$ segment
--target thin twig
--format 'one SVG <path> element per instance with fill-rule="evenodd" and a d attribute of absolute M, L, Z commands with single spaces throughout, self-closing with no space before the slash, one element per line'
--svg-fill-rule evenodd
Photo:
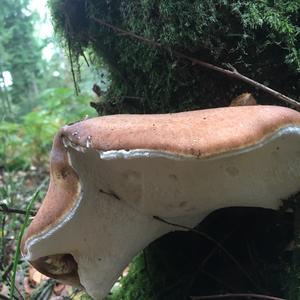
<path fill-rule="evenodd" d="M 224 287 L 227 291 L 232 292 L 230 291 L 234 292 L 235 288 L 233 286 L 229 285 L 231 283 L 226 282 L 225 283 L 223 278 L 220 278 L 216 276 L 217 275 L 211 273 L 207 271 L 202 268 L 200 271 L 202 274 L 214 281 L 222 287 Z"/>
<path fill-rule="evenodd" d="M 7 204 L 1 203 L 0 204 L 0 212 L 8 214 L 13 213 L 24 215 L 26 215 L 26 210 L 19 209 L 15 208 L 11 208 L 6 205 Z M 38 191 L 42 190 L 45 184 L 48 180 L 48 178 L 45 178 L 40 184 L 37 189 Z M 36 215 L 37 211 L 33 210 L 32 209 L 29 213 L 29 215 L 34 216 Z"/>
<path fill-rule="evenodd" d="M 90 67 L 90 65 L 87 58 L 86 57 L 84 53 L 84 51 L 82 51 L 81 54 L 83 57 L 87 65 L 87 67 Z"/>
<path fill-rule="evenodd" d="M 17 214 L 26 215 L 26 210 L 19 209 L 13 208 L 8 207 L 6 204 L 2 203 L 0 203 L 0 212 L 7 214 L 15 213 Z M 35 216 L 36 215 L 36 211 L 31 211 L 28 213 L 32 216 Z"/>
<path fill-rule="evenodd" d="M 201 296 L 192 296 L 191 299 L 194 300 L 202 300 L 215 299 L 234 298 L 238 298 L 236 297 L 243 298 L 252 298 L 270 300 L 284 300 L 286 299 L 270 296 L 262 295 L 258 294 L 244 293 L 240 293 L 238 294 L 227 294 L 219 295 Z"/>
<path fill-rule="evenodd" d="M 19 296 L 18 298 L 15 294 L 13 297 L 15 300 L 25 300 L 22 294 L 18 288 L 16 286 L 15 288 Z M 9 287 L 11 287 L 11 283 L 10 281 L 11 279 L 9 275 L 7 275 L 7 278 L 6 283 L 7 283 Z"/>
<path fill-rule="evenodd" d="M 13 296 L 15 300 L 25 300 L 22 294 L 18 288 L 16 286 L 15 288 L 16 290 L 19 295 L 19 297 L 15 296 L 15 295 Z M 9 287 L 11 287 L 9 274 L 7 274 L 9 273 L 5 274 L 5 280 Z M 4 271 L 5 273 L 8 270 L 10 273 L 11 269 L 9 271 L 8 268 Z M 12 261 L 12 265 L 13 267 L 13 263 Z M 3 281 L 4 283 L 4 278 Z M 6 298 L 9 299 L 11 298 Z M 0 298 L 1 300 L 1 296 Z M 2 277 L 3 279 L 3 276 Z"/>
<path fill-rule="evenodd" d="M 68 39 L 68 52 L 70 64 L 72 76 L 73 82 L 75 89 L 75 93 L 77 97 L 80 93 L 80 89 L 77 82 L 75 73 L 74 69 L 74 65 L 72 57 L 72 54 L 70 42 Z"/>
<path fill-rule="evenodd" d="M 2 280 L 3 282 L 7 280 L 7 278 L 13 267 L 13 263 L 12 261 L 4 271 L 2 275 Z"/>
<path fill-rule="evenodd" d="M 238 268 L 248 279 L 253 285 L 256 289 L 259 289 L 256 283 L 249 275 L 235 258 L 228 251 L 223 245 L 213 238 L 205 233 L 197 230 L 191 227 L 186 226 L 167 221 L 157 216 L 153 216 L 153 218 L 159 221 L 172 226 L 187 230 L 191 232 L 193 232 L 210 241 L 214 244 L 226 254 L 226 255 Z"/>
<path fill-rule="evenodd" d="M 210 252 L 202 261 L 201 263 L 201 267 L 203 267 L 203 269 L 206 264 L 218 249 L 218 245 L 215 245 L 215 246 Z M 231 232 L 225 236 L 221 241 L 220 243 L 221 245 L 231 236 L 233 232 Z"/>
<path fill-rule="evenodd" d="M 215 276 L 209 273 L 204 270 L 205 265 L 214 254 L 219 248 L 216 244 L 209 253 L 202 261 L 198 266 L 196 269 L 196 270 L 192 275 L 188 284 L 188 290 L 192 287 L 197 277 L 199 272 L 200 272 L 211 278 L 223 286 L 225 286 L 224 282 L 219 279 Z M 231 236 L 232 232 L 231 233 L 224 237 L 220 243 L 222 244 Z M 235 291 L 233 290 L 235 289 L 226 287 L 227 289 L 227 291 Z M 226 284 L 227 286 L 229 285 L 227 284 Z"/>
<path fill-rule="evenodd" d="M 293 99 L 254 80 L 239 73 L 236 69 L 231 66 L 228 70 L 203 61 L 196 59 L 176 50 L 172 50 L 168 47 L 163 45 L 160 43 L 135 34 L 134 32 L 126 31 L 120 28 L 95 17 L 91 16 L 91 19 L 99 24 L 109 28 L 123 36 L 127 36 L 133 38 L 151 46 L 158 48 L 163 49 L 170 52 L 176 56 L 183 59 L 190 61 L 193 65 L 199 65 L 205 68 L 215 71 L 232 78 L 240 80 L 257 88 L 288 104 L 295 108 L 295 109 L 300 110 L 300 103 Z"/>
<path fill-rule="evenodd" d="M 123 96 L 121 98 L 122 100 L 125 99 L 141 100 L 143 100 L 143 98 L 142 97 L 134 96 Z"/>
<path fill-rule="evenodd" d="M 4 262 L 5 250 L 5 228 L 6 220 L 6 216 L 7 215 L 3 214 L 1 225 L 1 252 L 0 259 L 1 257 L 0 265 L 0 269 L 2 269 L 4 265 L 3 260 Z"/>

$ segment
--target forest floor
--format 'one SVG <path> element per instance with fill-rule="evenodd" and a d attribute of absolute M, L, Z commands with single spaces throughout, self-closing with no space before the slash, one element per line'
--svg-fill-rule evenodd
<path fill-rule="evenodd" d="M 0 168 L 0 195 L 1 199 L 0 206 L 0 276 L 0 299 L 10 299 L 11 287 L 15 283 L 15 288 L 14 299 L 48 300 L 66 300 L 70 299 L 77 300 L 90 299 L 86 294 L 79 290 L 57 282 L 40 273 L 30 265 L 21 256 L 18 261 L 15 282 L 13 283 L 13 279 L 15 256 L 21 227 L 25 219 L 26 207 L 37 189 L 39 189 L 39 196 L 32 210 L 32 215 L 37 211 L 46 192 L 48 184 L 48 174 L 46 166 L 39 169 L 32 167 L 28 170 L 24 171 L 13 171 L 7 172 Z"/>

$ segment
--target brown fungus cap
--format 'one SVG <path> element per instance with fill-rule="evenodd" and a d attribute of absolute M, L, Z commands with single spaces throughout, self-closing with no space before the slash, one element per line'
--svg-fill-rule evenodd
<path fill-rule="evenodd" d="M 261 197 L 288 176 L 291 183 L 285 184 L 287 190 L 277 197 L 290 195 L 300 189 L 299 179 L 300 167 L 299 155 L 300 149 L 291 149 L 299 144 L 300 134 L 300 114 L 292 109 L 273 106 L 242 106 L 170 114 L 150 115 L 117 115 L 94 118 L 63 127 L 54 139 L 50 164 L 50 185 L 43 203 L 22 241 L 22 251 L 37 269 L 51 277 L 74 284 L 81 284 L 97 299 L 102 299 L 122 270 L 134 255 L 154 239 L 172 229 L 153 220 L 152 215 L 176 218 L 188 216 L 188 225 L 195 225 L 210 212 L 221 207 L 238 205 L 239 197 L 245 197 L 244 206 L 258 206 L 264 200 L 252 194 L 256 187 L 262 190 Z M 285 136 L 279 145 L 290 149 L 279 156 L 277 168 L 268 170 L 263 181 L 254 177 L 261 172 L 260 163 L 268 160 L 274 164 L 268 153 L 260 153 L 260 160 L 252 174 L 251 168 L 256 156 L 241 158 L 242 153 L 256 152 L 281 136 Z M 211 188 L 210 177 L 219 172 L 219 184 L 224 201 L 214 202 L 219 196 L 214 194 L 215 187 Z M 242 175 L 237 175 L 236 164 L 242 164 L 240 173 L 249 176 L 254 188 L 248 189 L 243 180 Z M 261 207 L 277 208 L 279 199 L 269 204 L 270 195 Z M 265 189 L 260 186 L 267 177 L 272 177 L 273 182 Z M 290 144 L 285 143 L 286 136 L 298 136 Z M 291 165 L 287 157 L 291 151 L 296 158 Z M 236 185 L 242 185 L 241 189 L 235 194 Z M 148 162 L 158 157 L 165 159 L 152 162 Z M 161 166 L 166 169 L 160 171 L 155 170 Z M 145 168 L 149 168 L 150 172 L 142 173 Z M 202 186 L 204 195 L 200 195 Z M 222 176 L 226 177 L 222 183 Z"/>
<path fill-rule="evenodd" d="M 248 106 L 246 107 L 230 107 L 170 114 L 144 115 L 114 115 L 86 120 L 63 128 L 62 135 L 76 145 L 84 147 L 90 144 L 92 148 L 100 151 L 119 150 L 148 149 L 168 152 L 181 155 L 189 155 L 204 158 L 215 156 L 240 149 L 250 147 L 258 143 L 281 128 L 300 124 L 299 113 L 293 110 L 282 107 L 268 106 Z"/>
<path fill-rule="evenodd" d="M 74 170 L 70 165 L 67 151 L 63 146 L 60 134 L 58 134 L 54 140 L 51 153 L 50 174 L 50 184 L 45 199 L 36 216 L 30 225 L 25 235 L 22 240 L 21 247 L 23 254 L 27 254 L 27 250 L 25 246 L 25 241 L 46 231 L 62 220 L 64 216 L 73 206 L 80 193 L 80 186 L 78 176 Z M 63 254 L 61 255 L 58 254 L 51 258 L 46 257 L 30 262 L 35 267 L 42 273 L 52 278 L 59 279 L 74 285 L 79 285 L 79 281 L 77 271 L 77 266 L 74 260 L 71 256 Z M 52 268 L 46 267 L 51 264 L 48 262 L 51 262 Z M 59 269 L 60 271 L 55 271 L 55 269 Z"/>

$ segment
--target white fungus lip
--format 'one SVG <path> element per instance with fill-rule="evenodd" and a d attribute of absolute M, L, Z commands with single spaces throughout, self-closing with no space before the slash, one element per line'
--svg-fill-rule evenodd
<path fill-rule="evenodd" d="M 37 258 L 32 252 L 31 250 L 35 244 L 43 240 L 45 240 L 49 238 L 58 231 L 67 223 L 73 218 L 76 213 L 76 212 L 80 205 L 82 198 L 82 193 L 78 199 L 76 199 L 75 204 L 67 214 L 56 224 L 52 227 L 40 233 L 40 234 L 29 239 L 25 242 L 25 248 L 27 249 L 27 253 L 24 257 L 25 259 L 29 261 L 33 260 Z"/>
<path fill-rule="evenodd" d="M 147 149 L 135 149 L 131 150 L 120 150 L 98 151 L 101 159 L 105 160 L 122 159 L 149 158 L 164 158 L 176 160 L 195 159 L 195 156 L 191 155 L 182 155 L 175 153 L 158 151 Z M 252 151 L 263 146 L 280 137 L 284 135 L 300 135 L 300 127 L 296 126 L 290 126 L 285 128 L 281 128 L 276 132 L 262 141 L 256 144 L 246 148 L 241 149 L 237 149 L 214 156 L 202 158 L 205 159 L 218 159 L 247 152 Z M 69 145 L 77 150 L 77 146 Z M 85 152 L 82 149 L 81 152 Z M 199 156 L 198 159 L 202 159 Z"/>
<path fill-rule="evenodd" d="M 22 252 L 35 267 L 47 275 L 62 281 L 83 286 L 96 299 L 103 299 L 123 270 L 137 253 L 158 237 L 176 229 L 153 218 L 157 216 L 183 225 L 194 226 L 216 209 L 235 206 L 258 207 L 277 209 L 283 200 L 300 190 L 300 113 L 282 107 L 258 106 L 215 109 L 166 115 L 124 115 L 95 118 L 63 127 L 54 140 L 50 165 L 51 181 L 45 200 L 22 242 Z"/>

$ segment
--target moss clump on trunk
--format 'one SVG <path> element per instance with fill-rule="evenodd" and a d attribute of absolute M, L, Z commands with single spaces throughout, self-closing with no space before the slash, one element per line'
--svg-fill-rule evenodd
<path fill-rule="evenodd" d="M 230 1 L 226 0 L 218 1 L 206 0 L 200 1 L 166 0 L 158 1 L 116 0 L 112 1 L 100 0 L 49 0 L 56 30 L 67 43 L 74 60 L 86 50 L 90 51 L 95 59 L 103 59 L 110 69 L 112 83 L 103 103 L 97 105 L 98 113 L 112 113 L 135 112 L 147 113 L 170 112 L 228 105 L 231 99 L 243 91 L 253 92 L 261 103 L 273 103 L 274 99 L 257 91 L 251 87 L 180 59 L 173 55 L 171 50 L 175 49 L 193 57 L 219 65 L 229 63 L 238 69 L 241 73 L 297 99 L 300 86 L 300 36 L 299 32 L 300 4 L 298 0 L 287 1 Z M 170 49 L 169 51 L 155 49 L 129 37 L 120 35 L 94 21 L 91 17 L 98 18 L 125 30 L 134 32 L 139 35 L 159 42 Z"/>

